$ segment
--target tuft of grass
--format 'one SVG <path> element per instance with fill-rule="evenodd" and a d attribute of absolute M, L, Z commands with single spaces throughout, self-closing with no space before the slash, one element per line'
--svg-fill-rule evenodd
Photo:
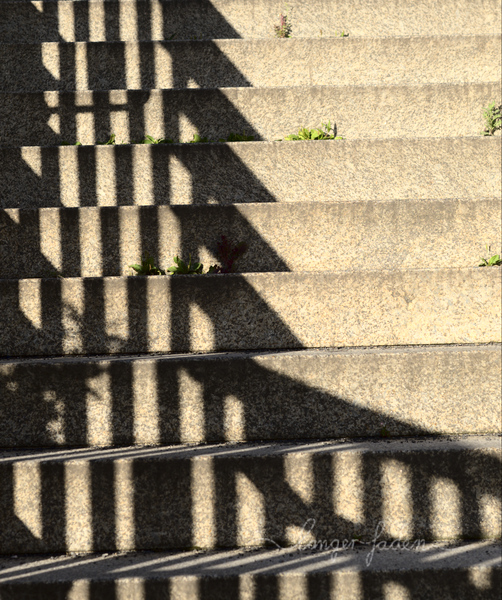
<path fill-rule="evenodd" d="M 155 260 L 147 251 L 144 257 L 141 259 L 141 264 L 137 264 L 129 265 L 137 274 L 142 276 L 165 275 L 165 271 L 159 268 L 155 264 Z"/>
<path fill-rule="evenodd" d="M 390 432 L 387 428 L 385 423 L 381 423 L 382 426 L 380 432 L 380 437 L 386 438 L 391 437 L 391 433 Z"/>
<path fill-rule="evenodd" d="M 211 141 L 206 137 L 202 137 L 198 134 L 194 134 L 193 137 L 194 138 L 187 143 L 207 143 Z"/>
<path fill-rule="evenodd" d="M 172 139 L 168 138 L 154 138 L 150 135 L 146 135 L 144 139 L 141 141 L 132 141 L 131 144 L 163 144 L 174 143 Z"/>
<path fill-rule="evenodd" d="M 495 106 L 495 102 L 491 102 L 487 108 L 483 109 L 483 116 L 485 120 L 485 128 L 480 134 L 485 136 L 489 136 L 493 135 L 495 131 L 502 128 L 502 105 L 497 107 Z"/>
<path fill-rule="evenodd" d="M 43 277 L 46 278 L 64 278 L 64 275 L 60 272 L 57 270 L 51 270 L 53 271 L 48 271 L 44 272 Z"/>
<path fill-rule="evenodd" d="M 254 141 L 254 136 L 248 136 L 244 130 L 243 134 L 240 134 L 230 133 L 227 139 L 220 138 L 218 141 L 221 142 L 237 142 Z"/>
<path fill-rule="evenodd" d="M 116 143 L 116 138 L 115 134 L 112 133 L 109 138 L 108 141 L 104 142 L 97 142 L 97 145 L 115 145 Z"/>
<path fill-rule="evenodd" d="M 189 256 L 189 260 L 187 264 L 177 256 L 173 259 L 176 264 L 167 270 L 172 274 L 202 274 L 203 269 L 203 265 L 201 263 L 191 264 L 191 256 Z"/>
<path fill-rule="evenodd" d="M 169 138 L 155 138 L 147 134 L 142 140 L 133 140 L 129 143 L 125 142 L 121 142 L 121 144 L 150 144 L 154 145 L 161 144 L 171 144 L 175 143 L 173 139 Z M 256 137 L 247 135 L 245 131 L 241 134 L 231 133 L 225 138 L 220 138 L 217 142 L 235 142 L 254 141 Z M 188 143 L 192 144 L 197 143 L 216 143 L 217 140 L 212 140 L 205 136 L 204 137 L 196 133 L 190 141 L 186 142 L 179 141 L 178 143 Z M 117 145 L 115 134 L 111 134 L 109 138 L 106 142 L 96 142 L 97 145 Z M 73 145 L 65 141 L 60 143 L 61 146 L 66 146 L 70 145 L 81 146 L 81 142 L 77 142 Z"/>
<path fill-rule="evenodd" d="M 349 35 L 348 31 L 342 30 L 339 32 L 340 31 L 335 31 L 332 37 L 342 37 L 340 38 L 348 37 Z M 319 33 L 319 37 L 322 37 L 323 35 L 323 30 L 321 29 Z M 327 37 L 331 37 L 329 34 Z"/>
<path fill-rule="evenodd" d="M 336 136 L 336 124 L 333 129 L 329 120 L 327 124 L 322 123 L 320 127 L 311 129 L 305 128 L 301 128 L 297 134 L 291 134 L 283 138 L 287 141 L 312 140 L 321 140 L 344 139 L 342 136 Z"/>

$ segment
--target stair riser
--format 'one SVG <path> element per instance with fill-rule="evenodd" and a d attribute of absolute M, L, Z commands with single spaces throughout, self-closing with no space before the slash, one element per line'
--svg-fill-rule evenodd
<path fill-rule="evenodd" d="M 146 252 L 155 257 L 155 263 L 165 270 L 174 263 L 174 255 L 201 261 L 207 269 L 218 261 L 217 245 L 224 234 L 233 245 L 244 240 L 249 249 L 235 265 L 238 272 L 314 271 L 356 269 L 429 268 L 476 266 L 487 243 L 494 254 L 501 251 L 500 233 L 501 209 L 499 198 L 471 201 L 409 201 L 340 203 L 264 204 L 239 205 L 232 207 L 128 207 L 22 210 L 15 209 L 0 211 L 0 278 L 49 277 L 55 270 L 67 277 L 127 276 L 135 273 L 129 265 L 139 263 Z"/>
<path fill-rule="evenodd" d="M 31 4 L 20 2 L 2 3 L 4 16 L 0 24 L 0 42 L 12 42 L 12 31 L 16 31 L 16 42 L 49 41 L 107 41 L 144 39 L 165 40 L 174 36 L 178 39 L 207 38 L 274 37 L 274 25 L 279 25 L 280 15 L 287 10 L 282 0 L 256 0 L 250 8 L 249 2 L 229 2 L 225 0 L 214 0 L 210 2 L 201 0 L 159 3 L 140 2 L 41 2 L 41 12 Z M 412 35 L 474 35 L 480 33 L 499 33 L 500 5 L 497 0 L 484 0 L 481 5 L 470 0 L 410 3 L 405 0 L 386 0 L 378 3 L 354 2 L 350 0 L 311 1 L 307 3 L 298 1 L 289 2 L 293 36 L 299 37 L 332 36 L 345 30 L 350 36 L 381 37 Z"/>
<path fill-rule="evenodd" d="M 242 355 L 194 357 L 130 358 L 111 361 L 92 359 L 0 363 L 0 447 L 147 445 L 285 439 L 323 439 L 347 437 L 381 436 L 384 425 L 390 436 L 430 434 L 501 434 L 501 354 L 498 346 L 471 347 L 313 353 Z"/>
<path fill-rule="evenodd" d="M 88 144 L 107 141 L 111 133 L 116 134 L 117 143 L 141 140 L 146 135 L 189 141 L 196 132 L 211 139 L 225 138 L 231 133 L 246 133 L 262 140 L 276 140 L 297 132 L 301 127 L 316 127 L 329 120 L 336 125 L 338 134 L 350 139 L 476 136 L 483 128 L 482 109 L 492 102 L 500 104 L 501 92 L 499 83 L 479 84 L 429 84 L 405 86 L 362 86 L 266 88 L 241 88 L 176 90 L 83 92 L 57 92 L 0 94 L 0 118 L 3 124 L 0 146 L 49 145 L 65 142 Z"/>
<path fill-rule="evenodd" d="M 438 270 L 255 274 L 199 276 L 172 276 L 90 279 L 0 280 L 0 309 L 5 324 L 0 332 L 0 355 L 17 356 L 153 352 L 180 352 L 261 349 L 432 344 L 488 343 L 501 341 L 500 320 L 501 292 L 499 267 L 480 269 L 450 269 Z"/>
<path fill-rule="evenodd" d="M 258 202 L 282 202 L 426 199 L 500 197 L 502 193 L 502 167 L 500 138 L 477 137 L 460 139 L 366 140 L 311 142 L 251 143 L 180 145 L 36 148 L 0 148 L 0 204 L 2 208 L 74 207 L 83 206 L 205 204 L 211 203 L 228 204 Z"/>
<path fill-rule="evenodd" d="M 324 85 L 367 85 L 425 83 L 479 83 L 494 80 L 500 72 L 501 37 L 485 36 L 454 37 L 359 39 L 319 39 L 211 41 L 203 42 L 143 43 L 12 44 L 0 46 L 0 89 L 11 92 L 53 90 L 61 91 L 114 89 L 252 87 Z M 23 71 L 19 72 L 19 64 L 23 64 Z"/>
<path fill-rule="evenodd" d="M 500 500 L 497 495 L 500 472 L 501 452 L 496 439 L 482 448 L 463 447 L 459 444 L 423 442 L 404 450 L 398 445 L 372 449 L 369 445 L 333 446 L 332 450 L 318 446 L 310 450 L 283 447 L 271 454 L 254 449 L 231 455 L 225 447 L 198 455 L 188 448 L 173 456 L 173 452 L 162 450 L 115 451 L 117 458 L 88 458 L 81 452 L 71 459 L 31 460 L 29 456 L 3 459 L 0 465 L 2 479 L 0 553 L 62 552 L 234 547 L 263 546 L 268 539 L 281 546 L 348 539 L 358 536 L 369 543 L 373 538 L 392 540 L 485 538 L 494 539 L 500 536 Z"/>

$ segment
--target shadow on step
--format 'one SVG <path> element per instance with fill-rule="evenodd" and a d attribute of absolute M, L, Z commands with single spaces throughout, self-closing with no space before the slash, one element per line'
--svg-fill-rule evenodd
<path fill-rule="evenodd" d="M 461 444 L 447 452 L 439 448 L 421 452 L 375 451 L 360 442 L 344 449 L 317 444 L 295 450 L 295 446 L 240 448 L 236 454 L 228 447 L 184 448 L 164 449 L 155 446 L 181 443 L 378 436 L 382 431 L 382 414 L 245 358 L 232 371 L 224 361 L 212 363 L 210 370 L 195 361 L 90 361 L 83 366 L 70 358 L 57 363 L 6 361 L 0 365 L 0 440 L 5 447 L 61 447 L 50 452 L 5 451 L 0 461 L 0 553 L 106 551 L 259 545 L 316 544 L 318 540 L 352 539 L 371 540 L 381 521 L 388 524 L 382 540 L 492 537 L 497 527 L 500 490 L 497 484 L 500 462 L 493 452 L 472 451 Z M 216 296 L 209 277 L 187 303 L 186 280 L 170 280 L 170 296 L 149 298 L 146 279 L 121 280 L 117 305 L 107 305 L 106 281 L 88 279 L 65 295 L 65 280 L 4 281 L 1 311 L 4 319 L 1 356 L 147 352 L 152 346 L 151 317 L 168 324 L 171 345 L 166 351 L 190 351 L 195 332 L 193 310 L 201 314 L 216 348 L 224 351 L 230 328 L 221 319 Z M 209 163 L 193 161 L 197 146 L 143 153 L 148 169 L 142 172 L 133 147 L 111 149 L 77 148 L 61 168 L 59 148 L 12 149 L 9 167 L 3 171 L 1 207 L 19 208 L 14 186 L 24 186 L 47 207 L 177 203 L 184 194 L 185 203 L 229 202 L 233 190 L 236 199 L 275 200 L 229 147 L 218 147 Z M 126 92 L 124 102 L 90 103 L 54 105 L 50 97 L 39 109 L 40 127 L 36 132 L 18 132 L 24 143 L 78 141 L 80 123 L 93 122 L 92 137 L 101 141 L 119 125 L 136 137 L 154 133 L 144 119 L 144 104 L 154 97 L 147 92 Z M 78 220 L 59 220 L 58 262 L 47 260 L 43 226 L 35 215 L 13 215 L 3 218 L 1 227 L 11 241 L 27 222 L 32 233 L 31 260 L 50 270 L 80 269 L 85 261 L 78 242 L 85 234 Z M 188 131 L 184 118 L 203 135 L 227 135 L 230 123 L 236 132 L 257 133 L 221 92 L 213 116 L 205 115 L 195 101 L 188 107 L 165 103 L 157 112 L 163 134 L 178 138 Z M 241 277 L 234 277 L 227 293 L 244 291 L 261 311 L 233 327 L 233 335 L 255 348 L 260 335 L 271 334 L 293 349 L 303 345 L 264 299 Z M 358 590 L 360 598 L 383 598 L 389 582 L 403 587 L 409 598 L 424 597 L 416 582 L 401 574 L 362 577 Z M 119 237 L 110 240 L 109 231 L 122 225 L 97 219 L 97 256 L 106 253 L 109 272 L 119 272 L 124 259 Z M 71 587 L 43 590 L 54 598 L 117 599 L 123 597 L 115 583 L 89 583 L 77 597 Z M 162 227 L 151 210 L 139 222 L 138 251 L 160 255 Z M 234 578 L 223 592 L 208 579 L 195 588 L 192 600 L 239 597 L 242 582 Z M 328 575 L 312 575 L 301 592 L 306 600 L 319 600 L 336 591 Z M 286 598 L 280 579 L 272 575 L 258 577 L 255 597 Z M 385 418 L 385 427 L 395 435 L 425 435 L 432 432 L 402 420 Z M 178 599 L 178 591 L 149 582 L 139 597 Z M 191 225 L 180 220 L 180 255 L 194 252 Z M 65 446 L 122 446 L 135 444 L 152 448 L 98 450 L 63 450 Z M 270 263 L 282 260 L 264 240 L 259 247 Z M 181 85 L 193 76 L 174 64 L 175 80 Z M 475 598 L 479 588 L 462 572 L 469 598 Z M 113 39 L 117 24 L 112 17 L 105 21 L 106 39 Z M 140 72 L 151 72 L 151 55 L 139 57 Z M 172 172 L 186 179 L 173 196 Z M 77 40 L 89 39 L 85 22 L 75 34 Z M 126 315 L 126 325 L 113 319 L 113 310 Z M 104 3 L 105 11 L 117 9 L 117 3 Z M 1 600 L 15 596 L 0 588 Z M 252 226 L 240 221 L 239 226 L 251 234 Z M 221 22 L 218 30 L 236 38 Z M 48 20 L 52 9 L 36 18 Z M 219 16 L 208 6 L 213 23 Z M 159 98 L 175 97 L 166 91 Z"/>

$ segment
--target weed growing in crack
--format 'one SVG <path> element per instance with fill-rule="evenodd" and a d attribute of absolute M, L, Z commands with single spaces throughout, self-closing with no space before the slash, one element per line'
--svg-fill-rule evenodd
<path fill-rule="evenodd" d="M 203 266 L 202 263 L 197 263 L 192 266 L 191 260 L 191 256 L 189 256 L 189 260 L 187 264 L 177 256 L 173 259 L 176 264 L 167 270 L 173 275 L 178 274 L 202 274 L 203 270 Z"/>
<path fill-rule="evenodd" d="M 494 135 L 495 131 L 502 128 L 502 105 L 497 107 L 495 106 L 495 102 L 491 102 L 487 108 L 483 109 L 483 116 L 485 120 L 485 128 L 480 134 L 485 136 L 489 136 Z"/>
<path fill-rule="evenodd" d="M 244 241 L 234 245 L 230 242 L 226 236 L 222 235 L 220 240 L 217 245 L 216 255 L 221 264 L 211 265 L 206 274 L 224 274 L 234 272 L 235 262 L 247 251 L 248 247 Z M 177 256 L 173 258 L 175 264 L 166 271 L 172 275 L 198 275 L 203 274 L 203 264 L 199 262 L 192 264 L 191 254 L 187 263 Z M 154 257 L 146 253 L 140 264 L 128 265 L 139 275 L 145 276 L 156 275 L 167 275 L 165 271 L 156 266 Z"/>
<path fill-rule="evenodd" d="M 330 120 L 327 124 L 322 123 L 320 127 L 311 129 L 305 128 L 301 128 L 297 134 L 291 134 L 283 138 L 287 141 L 312 140 L 322 140 L 345 139 L 341 136 L 336 136 L 336 124 L 332 129 Z"/>
<path fill-rule="evenodd" d="M 177 143 L 188 143 L 192 144 L 197 143 L 216 143 L 255 141 L 255 136 L 247 135 L 245 131 L 241 134 L 231 133 L 225 138 L 221 138 L 217 140 L 212 140 L 205 136 L 203 137 L 197 133 L 193 135 L 192 141 L 184 142 L 180 141 Z M 173 139 L 169 138 L 154 138 L 153 136 L 147 135 L 141 140 L 133 140 L 130 142 L 116 142 L 116 135 L 112 133 L 106 142 L 96 142 L 96 145 L 121 145 L 136 144 L 134 145 L 150 144 L 154 145 L 161 144 L 171 144 L 175 143 Z M 81 142 L 77 142 L 74 144 L 65 141 L 60 144 L 62 146 L 70 146 L 68 145 L 82 146 Z"/>
<path fill-rule="evenodd" d="M 281 13 L 280 17 L 280 21 L 279 25 L 274 25 L 274 31 L 275 37 L 282 38 L 290 38 L 292 33 L 292 24 L 291 24 L 289 7 L 286 4 L 286 13 L 285 15 Z"/>
<path fill-rule="evenodd" d="M 138 275 L 144 276 L 161 275 L 166 275 L 165 271 L 161 269 L 155 265 L 155 259 L 147 252 L 144 257 L 141 261 L 141 264 L 137 264 L 129 265 Z"/>
<path fill-rule="evenodd" d="M 482 257 L 480 258 L 481 262 L 478 266 L 480 267 L 495 266 L 501 266 L 502 264 L 501 256 L 498 254 L 494 255 L 493 255 L 488 259 Z M 486 249 L 489 257 L 490 251 L 490 247 L 486 245 Z"/>
<path fill-rule="evenodd" d="M 228 240 L 226 236 L 222 235 L 221 239 L 218 243 L 216 253 L 221 265 L 212 265 L 207 273 L 229 273 L 234 272 L 234 266 L 236 261 L 241 258 L 248 249 L 247 243 L 243 242 L 234 245 Z"/>

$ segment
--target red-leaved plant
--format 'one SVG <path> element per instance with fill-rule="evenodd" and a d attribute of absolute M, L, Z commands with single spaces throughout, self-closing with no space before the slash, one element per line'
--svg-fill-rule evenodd
<path fill-rule="evenodd" d="M 233 272 L 235 262 L 247 251 L 248 247 L 245 242 L 240 242 L 234 246 L 227 238 L 226 236 L 222 235 L 220 240 L 217 245 L 217 257 L 221 264 L 222 265 L 214 265 L 209 268 L 208 274 L 215 273 L 229 273 Z"/>

